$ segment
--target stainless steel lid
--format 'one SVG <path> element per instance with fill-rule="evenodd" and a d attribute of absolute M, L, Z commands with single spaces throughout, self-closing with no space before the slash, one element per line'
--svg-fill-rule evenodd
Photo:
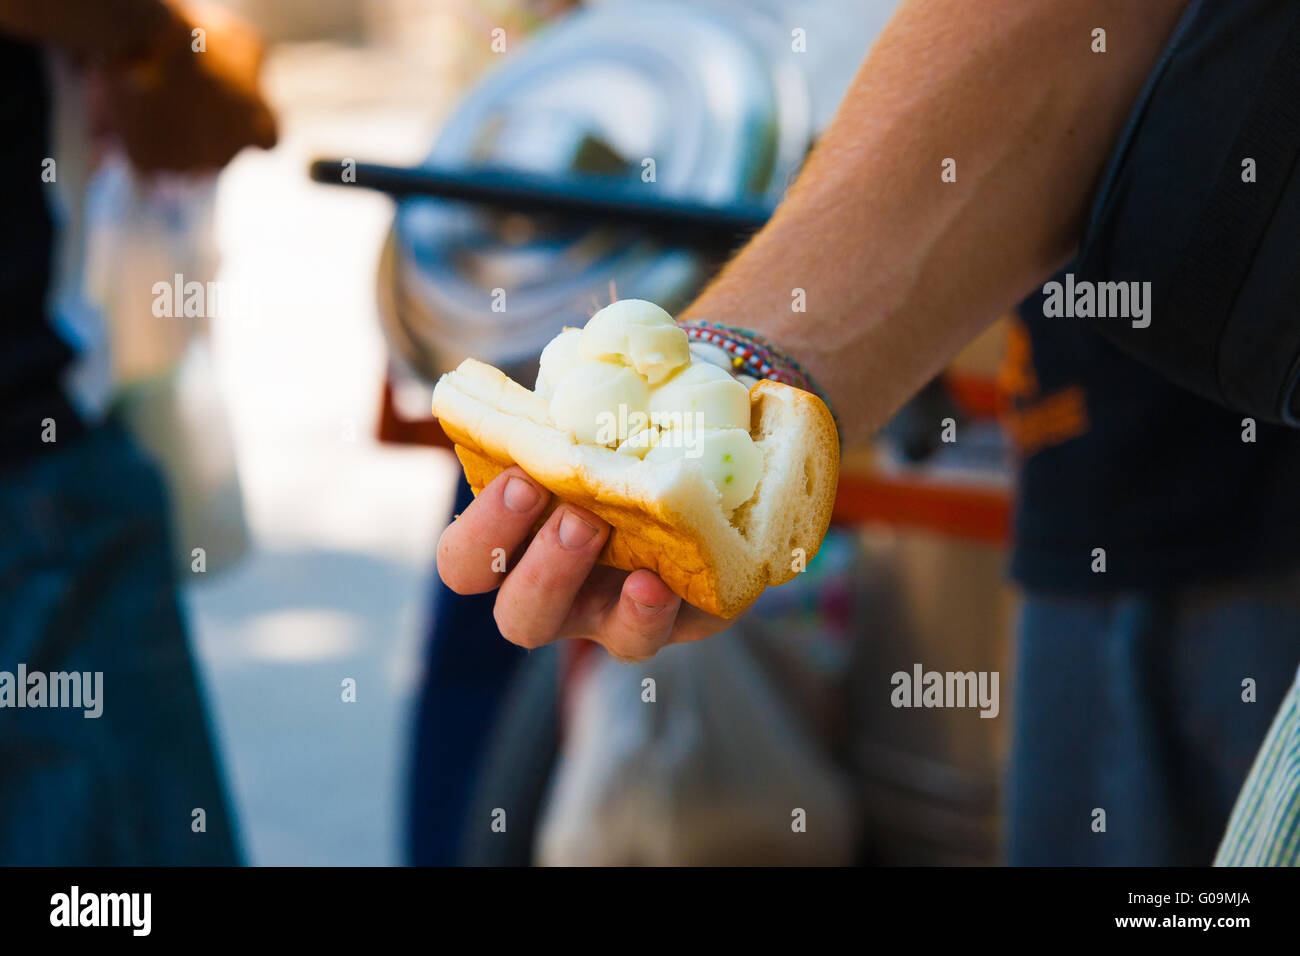
<path fill-rule="evenodd" d="M 615 1 L 574 14 L 538 35 L 488 76 L 465 98 L 442 132 L 426 164 L 446 169 L 486 164 L 541 174 L 593 173 L 623 175 L 630 183 L 663 196 L 716 203 L 779 196 L 802 160 L 811 136 L 807 85 L 788 59 L 771 56 L 772 42 L 787 42 L 778 23 L 741 15 L 733 3 Z M 418 375 L 431 380 L 469 355 L 494 363 L 530 385 L 540 349 L 562 326 L 580 324 L 612 295 L 651 299 L 671 309 L 682 306 L 707 276 L 708 265 L 692 252 L 666 247 L 626 229 L 568 224 L 426 199 L 401 202 L 381 269 L 384 325 L 396 352 Z M 651 159 L 655 181 L 646 181 Z"/>

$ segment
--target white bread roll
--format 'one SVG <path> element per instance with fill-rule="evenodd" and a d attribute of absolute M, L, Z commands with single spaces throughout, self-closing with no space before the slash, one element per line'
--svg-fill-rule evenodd
<path fill-rule="evenodd" d="M 608 448 L 576 442 L 572 435 L 549 424 L 547 401 L 491 366 L 469 359 L 439 380 L 433 395 L 433 411 L 452 440 L 475 495 L 505 468 L 516 464 L 560 499 L 588 509 L 613 526 L 600 561 L 622 570 L 651 569 L 681 598 L 708 612 L 728 619 L 740 614 L 769 586 L 788 582 L 816 554 L 828 528 L 839 472 L 839 442 L 834 420 L 822 401 L 810 393 L 773 381 L 760 381 L 750 389 L 750 434 L 762 455 L 762 473 L 754 494 L 728 517 L 717 490 L 694 459 L 680 457 L 659 464 Z"/>

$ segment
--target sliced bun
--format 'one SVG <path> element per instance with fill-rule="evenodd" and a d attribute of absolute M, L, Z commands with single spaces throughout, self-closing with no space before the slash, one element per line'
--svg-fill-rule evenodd
<path fill-rule="evenodd" d="M 760 381 L 751 388 L 751 436 L 763 455 L 763 473 L 754 495 L 728 518 L 721 507 L 717 491 L 694 460 L 687 458 L 657 465 L 598 446 L 575 443 L 571 435 L 548 424 L 546 401 L 491 367 L 470 358 L 439 380 L 433 395 L 433 410 L 452 441 L 475 495 L 504 469 L 516 464 L 558 498 L 593 511 L 613 527 L 600 562 L 625 570 L 650 569 L 688 603 L 728 619 L 745 610 L 767 587 L 790 581 L 817 552 L 828 528 L 839 472 L 839 439 L 831 414 L 815 395 L 772 381 Z"/>

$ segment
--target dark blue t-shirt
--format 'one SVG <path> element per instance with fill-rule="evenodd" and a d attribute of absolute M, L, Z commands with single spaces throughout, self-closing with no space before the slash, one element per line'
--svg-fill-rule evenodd
<path fill-rule="evenodd" d="M 56 187 L 42 180 L 43 160 L 52 157 L 49 142 L 49 92 L 39 49 L 0 37 L 0 471 L 71 439 L 83 429 L 61 386 L 61 375 L 74 354 L 51 326 L 45 300 L 50 281 L 54 238 L 46 191 Z M 42 442 L 44 420 L 54 419 L 58 443 Z"/>
<path fill-rule="evenodd" d="M 1300 563 L 1300 431 L 1262 423 L 1254 424 L 1254 442 L 1242 415 L 1174 385 L 1103 339 L 1078 318 L 1044 318 L 1041 292 L 1023 304 L 1013 330 L 1002 381 L 1013 406 L 1006 425 L 1025 454 L 1020 483 L 1012 573 L 1017 580 L 1032 589 L 1089 592 L 1122 588 L 1155 588 L 1256 572 Z M 1093 572 L 1095 548 L 1105 550 L 1105 573 Z"/>
<path fill-rule="evenodd" d="M 1150 327 L 1119 317 L 1092 319 L 1045 316 L 1042 291 L 1023 302 L 1013 329 L 1003 383 L 1013 406 L 1006 423 L 1025 455 L 1017 510 L 1013 576 L 1030 588 L 1080 592 L 1171 586 L 1300 565 L 1300 431 L 1261 422 L 1184 389 L 1110 343 L 1112 338 L 1148 343 L 1156 331 L 1173 353 L 1214 315 L 1170 314 L 1168 286 L 1144 303 Z M 1199 0 L 1190 5 L 1131 115 L 1094 204 L 1083 258 L 1105 265 L 1100 280 L 1151 280 L 1165 274 L 1160 265 L 1181 255 L 1222 168 L 1241 168 L 1232 146 L 1257 93 L 1262 67 L 1271 63 L 1296 14 L 1290 0 L 1251 0 L 1226 4 Z M 1270 352 L 1272 316 L 1242 308 L 1237 319 L 1257 361 Z M 1260 282 L 1276 289 L 1295 277 L 1274 258 L 1262 260 Z M 1287 254 L 1295 263 L 1300 234 Z"/>

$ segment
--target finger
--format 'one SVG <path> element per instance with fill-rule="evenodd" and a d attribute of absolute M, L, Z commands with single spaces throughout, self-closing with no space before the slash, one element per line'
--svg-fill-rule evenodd
<path fill-rule="evenodd" d="M 714 635 L 731 626 L 735 621 L 714 616 L 689 604 L 684 604 L 678 613 L 673 632 L 669 643 L 674 644 L 693 642 Z"/>
<path fill-rule="evenodd" d="M 629 575 L 624 583 L 619 600 L 606 611 L 599 632 L 599 640 L 609 653 L 624 661 L 641 661 L 652 656 L 670 641 L 682 602 L 657 575 L 647 570 L 638 570 Z"/>
<path fill-rule="evenodd" d="M 437 567 L 444 583 L 455 592 L 462 594 L 484 593 L 498 586 L 506 576 L 508 559 L 527 538 L 549 500 L 549 493 L 516 466 L 505 470 L 486 486 L 463 513 L 446 528 L 440 538 L 437 550 Z"/>
<path fill-rule="evenodd" d="M 530 543 L 527 550 L 501 586 L 495 606 L 495 617 L 502 635 L 511 642 L 527 648 L 539 647 L 565 635 L 564 627 L 576 598 L 591 572 L 608 536 L 610 526 L 590 512 L 565 503 L 557 508 Z"/>

